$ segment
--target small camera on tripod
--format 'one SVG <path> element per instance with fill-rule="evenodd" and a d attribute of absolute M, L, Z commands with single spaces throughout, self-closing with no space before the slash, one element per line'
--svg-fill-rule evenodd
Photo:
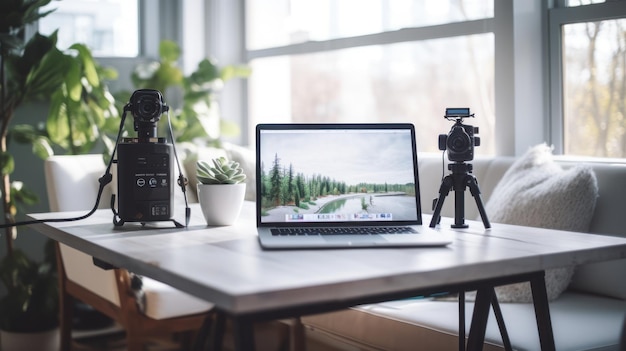
<path fill-rule="evenodd" d="M 469 187 L 471 194 L 475 200 L 485 228 L 491 228 L 480 195 L 480 190 L 476 179 L 472 174 L 472 164 L 466 162 L 474 159 L 474 147 L 480 145 L 480 139 L 474 134 L 478 134 L 478 127 L 463 124 L 463 118 L 474 117 L 469 108 L 447 108 L 444 118 L 455 122 L 448 134 L 440 134 L 438 139 L 439 149 L 443 151 L 448 150 L 448 158 L 452 163 L 448 164 L 448 168 L 452 173 L 443 177 L 439 192 L 439 197 L 433 201 L 433 215 L 429 226 L 434 228 L 441 218 L 441 211 L 445 198 L 452 189 L 455 193 L 455 218 L 451 228 L 468 228 L 465 223 L 464 194 L 465 189 Z"/>
<path fill-rule="evenodd" d="M 114 221 L 117 225 L 121 225 L 125 222 L 138 222 L 163 221 L 171 220 L 173 213 L 174 171 L 172 159 L 173 151 L 173 144 L 167 143 L 166 138 L 157 136 L 157 124 L 162 114 L 169 110 L 162 95 L 158 90 L 144 89 L 134 91 L 128 103 L 124 108 L 125 112 L 130 111 L 134 119 L 134 129 L 137 133 L 137 138 L 123 138 L 118 147 L 117 167 L 118 181 L 118 212 L 119 220 Z"/>
<path fill-rule="evenodd" d="M 474 146 L 480 146 L 480 138 L 475 136 L 479 131 L 478 127 L 463 124 L 463 118 L 474 117 L 469 108 L 446 108 L 446 113 L 444 118 L 455 122 L 448 134 L 439 134 L 438 146 L 441 151 L 448 150 L 448 159 L 453 162 L 462 162 L 474 160 Z"/>

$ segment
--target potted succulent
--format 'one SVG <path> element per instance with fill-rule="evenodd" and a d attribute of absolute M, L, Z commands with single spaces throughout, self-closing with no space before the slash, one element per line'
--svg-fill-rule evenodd
<path fill-rule="evenodd" d="M 201 160 L 197 161 L 197 167 L 196 174 L 198 182 L 197 189 L 198 198 L 202 209 L 203 214 L 208 225 L 232 225 L 239 215 L 244 201 L 246 185 L 244 181 L 246 177 L 243 170 L 238 162 L 228 160 L 224 157 L 219 157 L 210 162 Z"/>

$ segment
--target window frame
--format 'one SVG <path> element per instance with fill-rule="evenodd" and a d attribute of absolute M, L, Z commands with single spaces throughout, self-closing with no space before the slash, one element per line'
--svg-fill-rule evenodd
<path fill-rule="evenodd" d="M 558 154 L 564 154 L 565 129 L 564 124 L 564 103 L 563 99 L 564 93 L 563 70 L 564 68 L 562 64 L 563 56 L 562 26 L 569 24 L 626 18 L 626 1 L 618 0 L 602 3 L 567 7 L 564 0 L 560 0 L 547 10 L 548 14 L 549 58 L 549 120 L 549 139 L 554 148 L 554 152 Z M 605 159 L 596 157 L 600 160 Z"/>
<path fill-rule="evenodd" d="M 520 156 L 533 145 L 545 142 L 554 146 L 556 154 L 563 154 L 562 91 L 561 78 L 561 41 L 559 27 L 555 22 L 567 23 L 584 20 L 619 18 L 618 12 L 625 13 L 626 0 L 615 0 L 605 3 L 564 8 L 565 0 L 495 0 L 494 5 L 494 18 L 486 20 L 469 21 L 471 24 L 455 23 L 433 26 L 429 28 L 451 32 L 465 29 L 470 35 L 470 26 L 485 26 L 482 31 L 493 31 L 495 40 L 495 83 L 495 108 L 496 112 L 495 145 L 497 156 Z M 230 1 L 226 0 L 203 0 L 216 7 L 209 18 L 219 22 L 228 22 L 237 28 L 237 35 L 229 37 L 229 51 L 239 53 L 221 62 L 228 63 L 241 63 L 253 58 L 277 55 L 313 52 L 322 43 L 306 43 L 248 51 L 245 46 L 245 0 Z M 410 29 L 391 34 L 387 33 L 367 35 L 350 39 L 345 38 L 326 41 L 327 50 L 352 47 L 358 45 L 379 44 L 384 41 L 405 40 L 401 36 L 421 37 L 428 40 L 430 31 L 426 29 Z M 242 126 L 242 134 L 239 141 L 243 144 L 248 143 L 247 86 L 244 80 L 236 90 L 238 98 L 231 101 L 241 113 L 237 115 Z M 222 50 L 212 45 L 210 53 L 220 57 Z M 226 41 L 214 30 L 211 37 L 218 41 Z M 224 2 L 234 5 L 226 12 Z M 603 158 L 593 158 L 601 162 Z M 229 103 L 222 105 L 225 109 Z"/>
<path fill-rule="evenodd" d="M 536 135 L 532 137 L 518 135 L 515 127 L 516 105 L 520 105 L 515 96 L 515 84 L 516 70 L 511 68 L 517 65 L 518 60 L 514 53 L 514 17 L 515 7 L 514 0 L 494 0 L 494 17 L 468 21 L 409 28 L 365 35 L 321 41 L 313 41 L 276 47 L 248 50 L 245 46 L 245 33 L 239 45 L 243 48 L 241 56 L 246 62 L 256 58 L 319 52 L 371 45 L 389 44 L 422 40 L 436 39 L 457 36 L 490 33 L 494 33 L 494 75 L 495 79 L 494 86 L 496 119 L 495 126 L 495 149 L 496 155 L 515 155 L 517 151 L 523 149 L 527 143 L 539 139 L 544 140 L 544 123 L 542 118 L 539 122 L 543 125 L 540 129 L 535 128 Z M 240 102 L 243 106 L 241 143 L 245 143 L 249 140 L 246 92 Z M 535 116 L 543 114 L 545 101 L 540 104 L 533 104 L 533 112 L 528 114 Z M 239 15 L 242 21 L 241 28 L 245 31 L 245 0 L 239 0 L 241 5 Z M 535 91 L 542 91 L 544 84 L 540 83 L 542 89 L 530 88 Z M 538 72 L 538 77 L 544 76 L 542 72 Z M 544 82 L 540 77 L 535 79 Z M 541 51 L 541 43 L 537 51 Z"/>

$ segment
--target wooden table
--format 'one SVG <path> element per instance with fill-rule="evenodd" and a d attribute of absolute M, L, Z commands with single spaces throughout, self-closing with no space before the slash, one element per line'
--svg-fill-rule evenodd
<path fill-rule="evenodd" d="M 121 227 L 114 227 L 111 210 L 99 210 L 91 217 L 83 221 L 32 225 L 35 229 L 52 239 L 61 242 L 111 264 L 163 282 L 216 304 L 216 308 L 234 319 L 236 343 L 239 350 L 252 350 L 252 324 L 257 321 L 331 311 L 357 305 L 444 291 L 461 291 L 479 289 L 467 349 L 480 349 L 484 340 L 484 333 L 494 286 L 520 281 L 531 281 L 542 349 L 555 350 L 543 275 L 546 269 L 626 257 L 626 238 L 595 235 L 498 224 L 494 223 L 491 229 L 485 230 L 480 222 L 469 221 L 469 229 L 454 230 L 455 240 L 449 247 L 432 248 L 312 250 L 266 251 L 261 249 L 256 237 L 254 203 L 246 203 L 236 224 L 228 227 L 207 227 L 198 206 L 192 207 L 192 219 L 187 229 L 175 229 L 168 223 L 144 226 L 130 222 Z M 29 215 L 34 219 L 69 217 L 76 213 L 45 213 Z M 450 219 L 443 218 L 440 230 L 449 231 Z"/>

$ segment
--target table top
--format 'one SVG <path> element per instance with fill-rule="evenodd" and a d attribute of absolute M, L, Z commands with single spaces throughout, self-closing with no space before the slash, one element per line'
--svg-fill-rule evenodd
<path fill-rule="evenodd" d="M 452 219 L 443 219 L 439 230 L 453 232 L 454 242 L 447 247 L 425 248 L 367 248 L 268 251 L 261 248 L 256 235 L 255 204 L 247 201 L 237 222 L 234 226 L 207 227 L 197 204 L 192 206 L 192 218 L 188 228 L 178 229 L 169 224 L 143 227 L 137 223 L 127 223 L 121 227 L 113 226 L 111 210 L 99 210 L 91 217 L 81 221 L 32 225 L 36 230 L 49 237 L 112 264 L 166 283 L 179 289 L 212 302 L 225 311 L 237 314 L 257 313 L 306 304 L 321 304 L 342 301 L 357 301 L 362 297 L 423 289 L 533 272 L 559 267 L 626 257 L 626 238 L 507 225 L 492 223 L 492 229 L 485 230 L 480 222 L 468 221 L 469 229 L 449 229 Z M 35 219 L 69 217 L 79 212 L 30 214 Z M 431 219 L 424 217 L 424 224 Z"/>

